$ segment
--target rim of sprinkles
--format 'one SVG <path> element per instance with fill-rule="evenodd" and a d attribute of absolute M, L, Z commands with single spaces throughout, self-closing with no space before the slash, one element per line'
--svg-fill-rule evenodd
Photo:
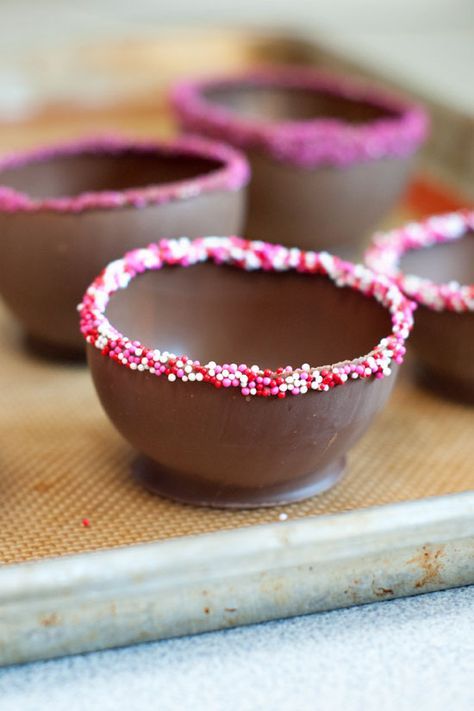
<path fill-rule="evenodd" d="M 233 76 L 180 81 L 171 91 L 171 101 L 174 107 L 186 120 L 193 130 L 223 140 L 230 140 L 232 144 L 244 149 L 253 148 L 268 152 L 274 159 L 304 168 L 311 168 L 321 165 L 347 166 L 354 163 L 412 154 L 425 139 L 429 129 L 429 118 L 422 107 L 373 85 L 338 75 L 301 67 L 277 67 L 261 69 Z M 356 124 L 338 118 L 324 117 L 296 120 L 269 120 L 248 118 L 206 97 L 211 90 L 240 88 L 238 87 L 292 89 L 330 95 L 369 105 L 387 112 L 387 115 Z"/>
<path fill-rule="evenodd" d="M 414 303 L 406 298 L 392 280 L 374 273 L 362 265 L 355 265 L 323 252 L 305 251 L 257 241 L 248 241 L 238 237 L 206 237 L 193 240 L 184 237 L 179 239 L 163 240 L 144 249 L 134 250 L 108 265 L 87 290 L 82 302 L 79 306 L 81 331 L 87 342 L 116 363 L 140 374 L 144 372 L 167 378 L 171 382 L 206 382 L 217 388 L 237 388 L 246 399 L 255 396 L 284 398 L 288 395 L 301 395 L 316 391 L 328 391 L 351 380 L 390 376 L 392 363 L 401 364 L 405 353 L 405 343 L 413 324 Z M 105 312 L 111 295 L 121 289 L 125 289 L 132 280 L 146 271 L 158 270 L 167 265 L 186 267 L 211 260 L 217 265 L 228 264 L 247 271 L 261 270 L 278 272 L 292 270 L 308 274 L 327 276 L 337 287 L 349 287 L 377 300 L 390 312 L 393 330 L 367 354 L 332 365 L 314 367 L 307 363 L 295 368 L 288 366 L 271 370 L 255 364 L 218 364 L 213 361 L 203 364 L 191 357 L 149 347 L 120 333 L 107 319 Z"/>
<path fill-rule="evenodd" d="M 460 312 L 474 311 L 474 284 L 462 285 L 455 281 L 447 283 L 437 283 L 429 279 L 410 274 L 403 273 L 399 268 L 401 259 L 406 252 L 454 242 L 474 231 L 474 210 L 467 209 L 430 217 L 423 221 L 410 223 L 401 228 L 384 233 L 379 233 L 374 236 L 372 244 L 366 252 L 365 261 L 369 267 L 392 278 L 407 296 L 428 308 L 438 311 L 446 310 Z"/>
<path fill-rule="evenodd" d="M 40 212 L 79 213 L 89 210 L 131 208 L 143 208 L 195 197 L 204 193 L 222 190 L 236 191 L 244 187 L 250 179 L 250 169 L 247 159 L 238 150 L 224 144 L 194 136 L 184 136 L 171 141 L 139 140 L 113 136 L 77 140 L 41 147 L 0 157 L 0 212 Z M 49 161 L 59 158 L 70 158 L 84 154 L 111 156 L 118 156 L 127 152 L 145 155 L 198 158 L 221 163 L 220 167 L 187 179 L 118 190 L 85 191 L 75 195 L 38 199 L 2 184 L 3 172 Z"/>

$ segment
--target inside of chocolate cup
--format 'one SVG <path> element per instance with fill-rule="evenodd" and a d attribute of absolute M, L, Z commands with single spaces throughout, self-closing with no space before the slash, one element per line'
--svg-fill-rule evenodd
<path fill-rule="evenodd" d="M 383 118 L 393 118 L 398 115 L 367 101 L 349 99 L 328 91 L 317 90 L 295 87 L 287 87 L 246 85 L 242 83 L 231 87 L 214 87 L 206 90 L 204 94 L 207 100 L 223 106 L 246 119 L 274 122 L 289 121 L 306 121 L 319 118 L 335 119 L 354 124 L 366 123 Z"/>
<path fill-rule="evenodd" d="M 366 354 L 384 337 L 391 333 L 391 321 L 389 312 L 373 299 L 349 288 L 338 288 L 328 278 L 295 273 L 246 272 L 236 268 L 206 263 L 185 268 L 168 267 L 136 277 L 127 288 L 112 295 L 106 313 L 108 319 L 121 333 L 148 346 L 191 357 L 205 363 L 211 360 L 222 363 L 244 363 L 273 369 L 289 365 L 296 367 L 307 361 L 313 366 L 327 365 Z"/>
<path fill-rule="evenodd" d="M 462 238 L 448 243 L 438 244 L 431 247 L 409 251 L 404 254 L 400 262 L 400 268 L 403 273 L 415 275 L 432 281 L 436 283 L 447 283 L 455 281 L 463 285 L 474 284 L 474 232 L 470 232 Z"/>
<path fill-rule="evenodd" d="M 76 155 L 66 156 L 58 156 L 18 167 L 5 169 L 0 172 L 0 184 L 29 195 L 35 199 L 53 198 L 76 195 L 88 192 L 115 191 L 169 183 L 196 178 L 223 167 L 220 161 L 183 154 L 168 154 L 157 152 L 146 152 L 128 149 L 117 153 L 85 151 Z"/>

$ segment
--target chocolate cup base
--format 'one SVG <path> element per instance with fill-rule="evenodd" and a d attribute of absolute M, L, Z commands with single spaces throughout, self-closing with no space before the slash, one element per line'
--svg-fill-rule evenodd
<path fill-rule="evenodd" d="M 132 464 L 132 473 L 136 481 L 152 493 L 186 504 L 224 509 L 245 509 L 277 506 L 301 501 L 324 492 L 336 485 L 344 474 L 346 463 L 345 456 L 324 468 L 305 476 L 300 486 L 295 487 L 293 482 L 271 488 L 267 487 L 261 492 L 255 489 L 248 490 L 232 488 L 201 481 L 192 476 L 186 477 L 179 473 L 161 466 L 146 456 L 140 454 Z"/>
<path fill-rule="evenodd" d="M 415 378 L 418 385 L 424 389 L 428 390 L 441 397 L 459 403 L 474 405 L 474 382 L 470 380 L 458 378 L 441 373 L 426 366 L 418 364 L 415 368 Z"/>
<path fill-rule="evenodd" d="M 30 355 L 44 360 L 80 363 L 86 364 L 86 354 L 83 347 L 79 348 L 69 347 L 51 343 L 26 332 L 23 340 L 24 348 Z"/>

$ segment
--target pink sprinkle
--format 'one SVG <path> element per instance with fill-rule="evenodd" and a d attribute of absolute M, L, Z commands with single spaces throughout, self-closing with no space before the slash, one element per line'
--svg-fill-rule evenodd
<path fill-rule="evenodd" d="M 162 351 L 161 355 L 137 341 L 131 341 L 117 331 L 104 315 L 110 296 L 123 286 L 123 276 L 126 281 L 147 270 L 157 270 L 168 264 L 179 266 L 190 265 L 208 260 L 216 263 L 220 260 L 245 270 L 248 260 L 241 255 L 251 255 L 252 269 L 257 264 L 263 270 L 279 269 L 282 262 L 292 263 L 290 268 L 305 272 L 307 260 L 304 252 L 270 244 L 249 242 L 236 237 L 222 238 L 199 238 L 195 240 L 164 240 L 146 249 L 135 250 L 105 269 L 86 293 L 80 308 L 82 333 L 89 343 L 99 349 L 104 357 L 111 357 L 116 364 L 140 372 L 150 369 L 158 375 L 168 377 L 169 382 L 184 380 L 192 387 L 203 381 L 219 388 L 239 387 L 243 396 L 269 397 L 274 396 L 283 399 L 288 395 L 316 392 L 327 392 L 332 388 L 344 385 L 348 378 L 342 378 L 341 374 L 370 377 L 372 372 L 378 378 L 390 373 L 390 363 L 401 362 L 405 350 L 404 343 L 413 323 L 412 312 L 413 306 L 389 280 L 367 271 L 361 280 L 359 268 L 327 253 L 320 261 L 319 273 L 341 286 L 350 287 L 380 302 L 390 313 L 392 320 L 392 331 L 365 356 L 354 361 L 317 368 L 306 365 L 304 370 L 294 369 L 289 365 L 272 370 L 255 365 L 249 368 L 244 364 L 220 364 L 207 368 L 184 355 L 178 356 Z M 299 383 L 317 383 L 316 389 L 306 387 L 301 388 Z M 186 363 L 186 367 L 177 366 L 177 362 Z M 241 372 L 241 378 L 234 377 Z"/>
<path fill-rule="evenodd" d="M 428 130 L 429 120 L 423 108 L 356 80 L 308 68 L 279 68 L 249 71 L 233 77 L 182 81 L 174 87 L 171 99 L 182 123 L 189 132 L 212 135 L 244 149 L 256 149 L 269 155 L 276 160 L 307 168 L 323 165 L 345 166 L 355 163 L 412 154 L 424 140 Z M 216 88 L 231 92 L 243 86 L 253 88 L 255 92 L 271 87 L 302 90 L 310 96 L 326 95 L 348 99 L 359 104 L 377 107 L 382 113 L 377 119 L 358 124 L 318 117 L 301 122 L 253 121 L 222 105 L 208 99 L 208 93 Z M 268 261 L 271 265 L 272 255 L 268 253 Z M 301 264 L 305 263 L 303 254 Z"/>
<path fill-rule="evenodd" d="M 151 205 L 158 205 L 208 192 L 241 189 L 248 181 L 250 176 L 248 163 L 244 156 L 232 147 L 197 137 L 182 137 L 166 143 L 155 141 L 140 141 L 110 136 L 103 138 L 92 138 L 11 154 L 0 158 L 0 212 L 20 212 L 47 211 L 79 213 L 91 209 L 113 209 L 127 206 L 141 208 Z M 86 192 L 66 197 L 39 199 L 1 185 L 1 173 L 5 170 L 25 167 L 64 157 L 72 157 L 92 154 L 110 156 L 131 152 L 140 155 L 189 156 L 214 161 L 220 164 L 219 168 L 190 179 L 147 186 L 137 189 L 132 188 L 115 191 Z M 137 271 L 146 269 L 144 265 L 137 264 Z"/>
<path fill-rule="evenodd" d="M 462 312 L 474 312 L 474 284 L 465 285 L 436 283 L 428 279 L 413 275 L 406 275 L 399 270 L 401 258 L 409 251 L 434 247 L 435 245 L 448 243 L 461 239 L 474 229 L 474 210 L 467 209 L 431 217 L 417 224 L 410 224 L 404 227 L 375 235 L 371 245 L 365 256 L 365 261 L 370 267 L 394 280 L 398 287 L 417 303 L 436 311 L 444 310 Z"/>

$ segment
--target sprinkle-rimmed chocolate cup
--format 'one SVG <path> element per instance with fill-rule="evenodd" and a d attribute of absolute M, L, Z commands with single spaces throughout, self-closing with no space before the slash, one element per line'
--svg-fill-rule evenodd
<path fill-rule="evenodd" d="M 411 168 L 413 156 L 427 133 L 427 116 L 421 108 L 352 79 L 301 68 L 273 68 L 232 77 L 185 81 L 174 87 L 171 100 L 184 129 L 223 140 L 246 151 L 252 168 L 252 180 L 249 190 L 249 213 L 246 232 L 250 238 L 275 241 L 308 249 L 327 249 L 340 255 L 353 257 L 361 248 L 361 240 L 387 212 L 402 192 Z"/>
<path fill-rule="evenodd" d="M 416 358 L 418 376 L 422 384 L 444 396 L 474 405 L 474 211 L 467 210 L 430 218 L 420 223 L 412 223 L 389 233 L 376 235 L 366 255 L 366 262 L 372 268 L 393 278 L 404 292 L 418 304 L 412 341 L 412 348 Z"/>
<path fill-rule="evenodd" d="M 81 330 L 88 343 L 88 360 L 102 405 L 119 432 L 143 455 L 134 469 L 142 482 L 153 491 L 188 503 L 221 507 L 258 507 L 300 500 L 330 488 L 343 474 L 347 452 L 361 436 L 389 396 L 412 322 L 412 305 L 391 281 L 325 253 L 308 252 L 234 238 L 205 238 L 193 241 L 184 239 L 159 243 L 131 253 L 107 267 L 86 292 L 81 308 Z M 312 367 L 310 362 L 334 364 Z"/>
<path fill-rule="evenodd" d="M 46 354 L 63 356 L 84 354 L 84 344 L 79 331 L 76 307 L 88 285 L 103 266 L 130 249 L 143 246 L 161 237 L 175 237 L 185 233 L 195 237 L 204 232 L 231 234 L 240 228 L 244 216 L 245 188 L 249 176 L 248 163 L 243 155 L 229 147 L 201 139 L 182 138 L 170 143 L 107 138 L 44 148 L 0 159 L 0 294 L 25 329 L 29 341 Z"/>

